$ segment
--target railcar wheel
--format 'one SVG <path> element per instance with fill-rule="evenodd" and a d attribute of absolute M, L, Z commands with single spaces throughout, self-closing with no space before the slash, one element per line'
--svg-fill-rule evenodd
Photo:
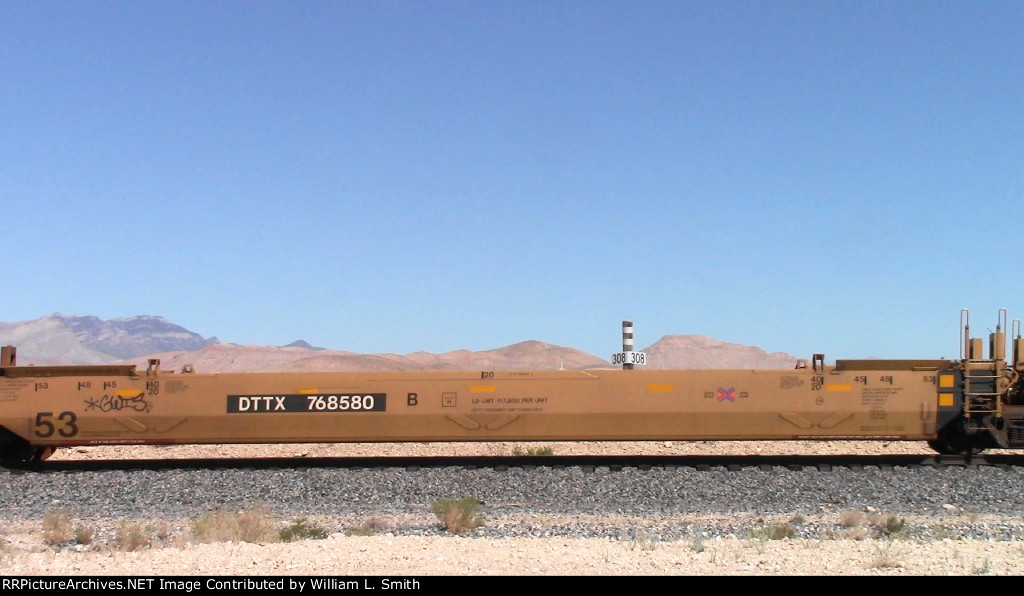
<path fill-rule="evenodd" d="M 56 452 L 57 448 L 52 446 L 50 447 L 41 447 L 33 449 L 30 461 L 33 462 L 41 462 L 47 460 Z"/>
<path fill-rule="evenodd" d="M 0 427 L 0 465 L 10 467 L 14 467 L 24 465 L 33 461 L 43 461 L 35 458 L 39 457 L 45 458 L 52 454 L 52 448 L 35 448 L 22 438 L 3 427 Z M 50 453 L 42 453 L 45 449 L 50 449 Z"/>
<path fill-rule="evenodd" d="M 0 466 L 11 467 L 16 467 L 34 464 L 47 460 L 56 450 L 56 447 L 41 447 L 35 448 L 28 446 L 22 447 L 9 447 L 0 451 Z"/>
<path fill-rule="evenodd" d="M 936 440 L 928 441 L 928 445 L 934 450 L 943 455 L 947 455 L 966 456 L 978 454 L 985 450 L 986 445 L 980 443 L 979 439 L 957 432 L 943 431 Z"/>
<path fill-rule="evenodd" d="M 0 449 L 0 465 L 7 467 L 14 467 L 21 466 L 34 461 L 42 461 L 33 459 L 37 456 L 37 449 L 27 445 L 7 445 Z"/>
<path fill-rule="evenodd" d="M 23 441 L 18 440 L 4 444 L 0 444 L 0 466 L 12 467 L 16 467 L 28 465 L 44 461 L 50 457 L 58 448 L 52 446 L 38 447 L 34 447 Z"/>

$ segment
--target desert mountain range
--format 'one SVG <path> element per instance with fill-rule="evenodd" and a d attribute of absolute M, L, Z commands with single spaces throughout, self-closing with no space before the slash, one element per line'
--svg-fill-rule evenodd
<path fill-rule="evenodd" d="M 609 360 L 576 349 L 535 341 L 525 341 L 497 349 L 481 351 L 460 350 L 437 354 L 422 352 L 407 354 L 364 354 L 314 347 L 301 340 L 282 347 L 222 343 L 215 337 L 207 338 L 159 317 L 147 315 L 107 320 L 91 317 L 69 316 L 55 313 L 35 320 L 0 324 L 0 344 L 18 346 L 18 365 L 86 364 L 133 363 L 145 367 L 150 358 L 160 358 L 163 369 L 178 370 L 186 364 L 192 364 L 197 372 L 300 371 L 358 371 L 564 369 L 611 368 Z M 782 352 L 768 353 L 756 347 L 725 342 L 699 335 L 667 335 L 645 349 L 649 368 L 793 368 L 798 358 Z"/>

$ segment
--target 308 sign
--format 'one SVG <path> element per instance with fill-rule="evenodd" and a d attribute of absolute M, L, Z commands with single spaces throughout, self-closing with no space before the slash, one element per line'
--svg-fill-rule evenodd
<path fill-rule="evenodd" d="M 625 351 L 612 354 L 612 365 L 619 365 L 630 364 L 639 365 L 646 365 L 646 356 L 645 352 Z"/>

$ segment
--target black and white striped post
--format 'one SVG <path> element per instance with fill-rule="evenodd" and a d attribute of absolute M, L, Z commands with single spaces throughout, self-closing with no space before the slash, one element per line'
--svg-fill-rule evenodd
<path fill-rule="evenodd" d="M 633 352 L 634 348 L 634 332 L 633 323 L 630 321 L 623 321 L 622 326 L 623 352 L 629 354 Z M 623 363 L 623 370 L 630 370 L 634 368 L 634 364 L 625 360 Z"/>
<path fill-rule="evenodd" d="M 633 323 L 630 321 L 622 321 L 622 351 L 612 355 L 612 364 L 621 364 L 624 370 L 632 370 L 635 364 L 646 364 L 646 356 L 644 352 L 634 352 L 634 336 Z"/>

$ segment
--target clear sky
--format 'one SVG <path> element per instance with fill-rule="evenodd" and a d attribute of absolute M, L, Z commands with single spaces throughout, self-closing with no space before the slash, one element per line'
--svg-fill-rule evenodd
<path fill-rule="evenodd" d="M 282 345 L 301 338 L 320 346 L 363 352 L 483 350 L 533 338 L 606 356 L 621 347 L 621 320 L 634 320 L 638 348 L 669 334 L 699 334 L 807 357 L 957 357 L 959 309 L 970 306 L 975 336 L 989 333 L 1001 306 L 1024 318 L 1024 280 L 1018 268 L 1024 217 L 1024 1 L 502 1 L 5 1 L 0 3 L 0 186 L 3 276 L 0 321 L 29 320 L 55 312 L 111 318 L 150 313 L 233 344 Z"/>

